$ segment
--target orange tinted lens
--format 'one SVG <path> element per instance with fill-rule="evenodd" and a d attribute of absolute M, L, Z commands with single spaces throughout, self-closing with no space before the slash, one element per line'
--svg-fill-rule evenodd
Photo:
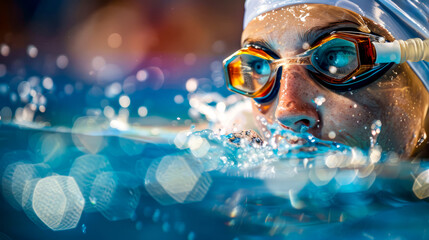
<path fill-rule="evenodd" d="M 252 97 L 258 97 L 259 92 L 263 92 L 270 79 L 271 71 L 271 67 L 270 65 L 272 58 L 264 52 L 260 50 L 247 48 L 241 50 L 236 53 L 225 62 L 229 81 L 229 88 L 234 91 Z"/>

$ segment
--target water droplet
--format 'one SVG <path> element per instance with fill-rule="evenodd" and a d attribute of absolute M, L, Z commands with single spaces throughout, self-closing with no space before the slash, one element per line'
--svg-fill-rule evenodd
<path fill-rule="evenodd" d="M 310 44 L 308 42 L 304 42 L 302 46 L 303 49 L 306 50 L 310 49 Z"/>
<path fill-rule="evenodd" d="M 427 139 L 427 135 L 425 129 L 421 129 L 420 133 L 420 137 L 418 141 L 417 140 L 416 148 L 420 147 L 426 140 Z"/>
<path fill-rule="evenodd" d="M 373 122 L 371 126 L 371 133 L 372 137 L 370 137 L 371 144 L 371 148 L 372 148 L 376 145 L 378 136 L 380 134 L 381 130 L 382 124 L 380 120 L 377 120 Z"/>
<path fill-rule="evenodd" d="M 371 134 L 374 136 L 378 135 L 381 131 L 381 128 L 382 124 L 380 120 L 377 120 L 373 122 L 371 126 Z"/>
<path fill-rule="evenodd" d="M 268 124 L 267 119 L 263 117 L 260 117 L 259 120 L 260 123 L 265 126 Z"/>
<path fill-rule="evenodd" d="M 329 68 L 329 72 L 332 74 L 336 74 L 338 70 L 335 66 L 330 66 Z"/>
<path fill-rule="evenodd" d="M 326 103 L 326 98 L 322 96 L 319 96 L 315 98 L 314 101 L 315 102 L 317 106 L 321 106 L 325 101 Z"/>

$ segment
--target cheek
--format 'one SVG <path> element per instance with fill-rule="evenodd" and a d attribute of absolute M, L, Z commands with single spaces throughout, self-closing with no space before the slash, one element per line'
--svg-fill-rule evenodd
<path fill-rule="evenodd" d="M 379 110 L 382 114 L 381 119 L 383 125 L 381 134 L 378 141 L 385 151 L 394 151 L 407 156 L 411 155 L 420 137 L 425 133 L 424 126 L 424 120 L 427 109 L 427 94 L 421 82 L 412 72 L 407 65 L 400 65 L 388 75 L 388 80 L 379 81 L 376 85 L 378 87 L 372 87 L 369 91 L 373 96 L 377 96 L 376 100 L 379 104 Z"/>
<path fill-rule="evenodd" d="M 332 132 L 335 133 L 333 140 L 353 146 L 357 146 L 363 148 L 369 147 L 370 137 L 370 127 L 372 123 L 379 118 L 377 111 L 366 105 L 360 104 L 354 100 L 341 95 L 336 95 L 329 98 L 320 110 L 323 126 L 321 134 L 323 139 L 332 139 Z"/>
<path fill-rule="evenodd" d="M 414 100 L 406 91 L 399 93 L 394 93 L 390 95 L 391 103 L 381 109 L 383 113 L 383 127 L 382 136 L 380 136 L 380 141 L 382 141 L 386 147 L 385 150 L 392 151 L 396 151 L 400 148 L 400 153 L 409 153 L 412 151 L 411 147 L 414 146 L 422 130 L 424 131 L 423 124 L 423 111 L 419 110 L 422 106 Z"/>

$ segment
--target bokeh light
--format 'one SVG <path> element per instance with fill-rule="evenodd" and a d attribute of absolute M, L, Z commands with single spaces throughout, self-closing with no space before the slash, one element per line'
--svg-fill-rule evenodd
<path fill-rule="evenodd" d="M 194 78 L 190 78 L 192 79 L 188 79 L 186 83 L 186 89 L 188 92 L 192 92 L 196 91 L 196 90 L 198 86 L 198 81 Z"/>
<path fill-rule="evenodd" d="M 69 64 L 69 60 L 67 56 L 65 55 L 59 55 L 56 60 L 56 63 L 57 67 L 61 69 L 65 69 L 68 65 Z"/>
<path fill-rule="evenodd" d="M 122 36 L 120 34 L 116 33 L 112 33 L 111 36 L 110 34 L 107 40 L 107 44 L 108 42 L 109 47 L 114 48 L 119 48 L 122 44 Z"/>
<path fill-rule="evenodd" d="M 109 98 L 112 98 L 116 96 L 121 93 L 122 89 L 122 87 L 120 83 L 116 82 L 111 84 L 105 89 L 105 96 Z"/>
<path fill-rule="evenodd" d="M 104 137 L 99 134 L 109 128 L 109 123 L 106 118 L 98 117 L 82 117 L 77 119 L 74 123 L 72 130 L 72 137 L 73 141 L 78 148 L 82 151 L 94 154 L 102 150 L 106 145 Z"/>
<path fill-rule="evenodd" d="M 33 45 L 29 45 L 27 48 L 27 54 L 32 58 L 36 58 L 38 54 L 38 49 Z"/>
<path fill-rule="evenodd" d="M 15 209 L 20 210 L 25 203 L 25 199 L 23 199 L 23 194 L 26 183 L 34 179 L 46 176 L 51 173 L 49 166 L 41 164 L 35 164 L 20 162 L 16 162 L 7 166 L 3 173 L 2 182 L 2 187 L 3 195 L 6 199 Z"/>
<path fill-rule="evenodd" d="M 1 44 L 0 47 L 0 54 L 5 57 L 7 57 L 10 53 L 10 47 L 6 44 Z"/>
<path fill-rule="evenodd" d="M 76 227 L 80 219 L 85 203 L 85 201 L 75 181 L 72 177 L 62 176 L 52 176 L 39 180 L 34 190 L 32 201 L 34 211 L 43 223 L 51 229 L 56 231 L 72 229 Z"/>
<path fill-rule="evenodd" d="M 412 189 L 415 195 L 420 199 L 424 199 L 428 197 L 429 197 L 429 170 L 425 170 L 427 171 L 424 171 L 418 175 L 414 182 Z"/>
<path fill-rule="evenodd" d="M 142 106 L 138 108 L 138 115 L 141 117 L 143 117 L 147 116 L 148 112 L 147 108 L 144 106 Z"/>
<path fill-rule="evenodd" d="M 139 70 L 136 75 L 137 80 L 141 82 L 146 81 L 146 80 L 148 76 L 148 74 L 146 70 Z"/>
<path fill-rule="evenodd" d="M 150 166 L 146 175 L 145 184 L 147 190 L 160 204 L 167 205 L 177 203 L 185 203 L 202 201 L 210 187 L 212 181 L 209 175 L 205 173 L 202 165 L 193 159 L 174 155 L 169 155 L 155 162 Z"/>
<path fill-rule="evenodd" d="M 184 99 L 182 95 L 176 95 L 174 98 L 174 102 L 177 104 L 182 104 L 184 101 Z"/>
<path fill-rule="evenodd" d="M 119 103 L 121 106 L 121 107 L 125 108 L 129 107 L 131 102 L 129 97 L 126 95 L 124 95 L 119 98 Z"/>

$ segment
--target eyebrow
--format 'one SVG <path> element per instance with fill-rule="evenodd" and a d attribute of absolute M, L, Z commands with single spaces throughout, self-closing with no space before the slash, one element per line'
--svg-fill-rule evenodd
<path fill-rule="evenodd" d="M 343 20 L 345 21 L 331 22 L 324 26 L 316 26 L 308 30 L 304 33 L 298 33 L 299 40 L 303 43 L 307 42 L 310 46 L 322 38 L 326 37 L 328 35 L 333 31 L 359 31 L 358 27 L 361 26 L 357 23 L 349 20 Z M 260 47 L 273 53 L 278 56 L 280 56 L 275 50 L 272 44 L 270 44 L 267 40 L 261 39 L 254 39 L 250 37 L 243 40 L 243 46 L 250 45 Z M 338 26 L 341 25 L 341 27 Z"/>
<path fill-rule="evenodd" d="M 355 22 L 348 20 L 343 20 L 345 21 L 331 22 L 325 26 L 317 26 L 312 28 L 308 30 L 304 33 L 299 33 L 299 38 L 303 43 L 307 42 L 310 46 L 312 45 L 319 40 L 320 40 L 328 35 L 333 31 L 356 31 L 360 32 L 359 28 L 358 30 L 359 25 Z"/>

